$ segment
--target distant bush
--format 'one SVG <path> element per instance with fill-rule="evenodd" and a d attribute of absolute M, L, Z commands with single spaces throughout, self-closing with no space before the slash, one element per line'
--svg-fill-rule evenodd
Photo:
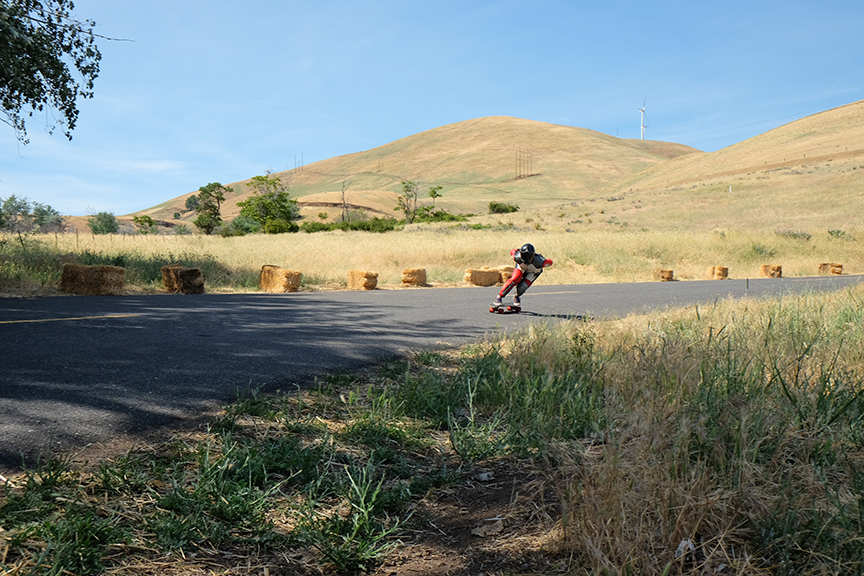
<path fill-rule="evenodd" d="M 295 223 L 281 219 L 269 219 L 263 227 L 263 232 L 270 234 L 295 233 L 300 230 L 299 226 Z"/>
<path fill-rule="evenodd" d="M 414 223 L 425 222 L 464 222 L 474 214 L 459 214 L 455 215 L 443 209 L 436 210 L 433 207 L 427 206 L 418 209 L 413 221 Z"/>
<path fill-rule="evenodd" d="M 803 231 L 783 230 L 778 230 L 774 232 L 780 236 L 786 238 L 795 240 L 808 241 L 812 238 L 812 234 Z"/>
<path fill-rule="evenodd" d="M 492 201 L 488 206 L 490 214 L 501 214 L 517 212 L 519 209 L 518 205 L 504 203 Z"/>
<path fill-rule="evenodd" d="M 300 228 L 303 232 L 310 233 L 329 231 L 336 229 L 336 223 L 327 223 L 316 221 L 308 221 L 300 225 Z"/>
<path fill-rule="evenodd" d="M 115 215 L 111 212 L 99 212 L 88 219 L 87 224 L 93 234 L 111 234 L 116 233 L 119 229 L 119 225 Z"/>
<path fill-rule="evenodd" d="M 261 227 L 258 222 L 253 219 L 246 216 L 240 215 L 228 223 L 221 225 L 217 232 L 224 237 L 243 236 L 250 233 L 261 232 Z"/>
<path fill-rule="evenodd" d="M 349 231 L 362 231 L 382 233 L 395 230 L 399 223 L 396 219 L 390 218 L 380 218 L 376 217 L 371 219 L 357 221 L 328 223 L 313 221 L 306 222 L 301 225 L 300 230 L 309 233 L 338 230 Z"/>
<path fill-rule="evenodd" d="M 828 230 L 828 233 L 831 239 L 849 241 L 853 241 L 856 239 L 851 235 L 842 230 Z"/>
<path fill-rule="evenodd" d="M 356 230 L 381 233 L 395 230 L 399 222 L 395 219 L 391 218 L 380 218 L 376 217 L 371 219 L 358 222 L 353 222 L 347 223 L 349 230 Z"/>
<path fill-rule="evenodd" d="M 490 224 L 484 224 L 478 223 L 470 224 L 466 224 L 458 224 L 450 227 L 451 229 L 460 230 L 475 230 L 492 229 L 493 226 Z"/>

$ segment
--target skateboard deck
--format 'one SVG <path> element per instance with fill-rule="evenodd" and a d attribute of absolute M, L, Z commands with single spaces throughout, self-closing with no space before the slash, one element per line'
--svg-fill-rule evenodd
<path fill-rule="evenodd" d="M 513 305 L 507 306 L 504 305 L 500 306 L 494 306 L 490 307 L 489 312 L 492 313 L 504 314 L 511 313 L 517 313 L 521 312 L 521 307 L 517 306 L 511 306 Z"/>

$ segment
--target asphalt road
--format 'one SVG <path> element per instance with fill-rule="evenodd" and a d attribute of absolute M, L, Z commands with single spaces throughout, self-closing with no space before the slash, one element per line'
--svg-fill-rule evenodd
<path fill-rule="evenodd" d="M 788 291 L 835 289 L 860 282 L 863 276 L 625 284 L 561 285 L 534 285 L 523 300 L 523 315 L 488 314 L 488 307 L 498 288 L 419 289 L 279 294 L 202 295 L 198 296 L 166 295 L 108 297 L 0 298 L 0 469 L 14 469 L 40 452 L 63 451 L 123 435 L 143 435 L 156 428 L 179 424 L 235 398 L 238 389 L 286 390 L 309 385 L 323 373 L 361 368 L 415 350 L 459 345 L 537 321 L 556 321 L 570 317 L 602 318 L 663 307 L 705 303 L 728 297 L 756 297 Z"/>

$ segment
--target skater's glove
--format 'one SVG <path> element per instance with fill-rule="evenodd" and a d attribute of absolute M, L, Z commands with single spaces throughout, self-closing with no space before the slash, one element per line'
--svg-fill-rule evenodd
<path fill-rule="evenodd" d="M 512 249 L 510 252 L 511 257 L 515 256 L 515 255 L 518 251 L 518 249 Z"/>
<path fill-rule="evenodd" d="M 543 267 L 547 267 L 552 265 L 553 263 L 553 261 L 552 260 L 547 258 L 547 259 L 544 260 Z"/>

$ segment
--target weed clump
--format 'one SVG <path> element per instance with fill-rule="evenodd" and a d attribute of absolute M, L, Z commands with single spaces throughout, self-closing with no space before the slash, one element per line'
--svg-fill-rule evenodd
<path fill-rule="evenodd" d="M 516 212 L 519 210 L 519 206 L 514 204 L 509 204 L 501 202 L 491 201 L 488 206 L 489 214 L 503 214 Z"/>

